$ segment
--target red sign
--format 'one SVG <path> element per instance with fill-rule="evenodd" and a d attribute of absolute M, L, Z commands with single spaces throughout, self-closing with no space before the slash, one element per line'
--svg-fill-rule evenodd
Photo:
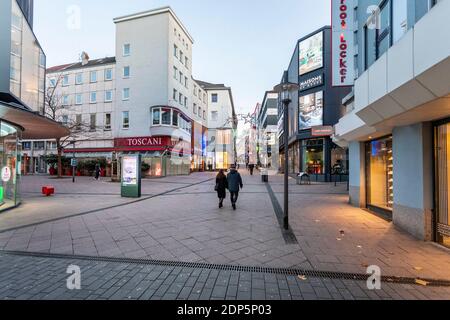
<path fill-rule="evenodd" d="M 171 137 L 167 136 L 161 136 L 159 137 L 141 137 L 119 138 L 115 138 L 115 147 L 155 147 L 172 146 L 177 143 L 173 143 Z"/>
<path fill-rule="evenodd" d="M 331 136 L 334 134 L 334 130 L 332 126 L 317 126 L 311 128 L 311 135 L 314 137 Z"/>

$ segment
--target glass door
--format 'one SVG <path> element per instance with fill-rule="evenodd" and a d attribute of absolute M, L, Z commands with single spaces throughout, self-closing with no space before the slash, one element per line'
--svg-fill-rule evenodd
<path fill-rule="evenodd" d="M 435 132 L 436 138 L 435 142 L 436 146 L 436 162 L 435 166 L 436 184 L 436 191 L 437 227 L 437 241 L 450 248 L 450 230 L 449 207 L 450 189 L 449 191 L 450 179 L 449 169 L 450 167 L 450 122 L 437 127 Z"/>

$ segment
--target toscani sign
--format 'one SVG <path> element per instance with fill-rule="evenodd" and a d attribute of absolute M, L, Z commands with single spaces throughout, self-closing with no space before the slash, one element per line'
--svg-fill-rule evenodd
<path fill-rule="evenodd" d="M 350 86 L 354 85 L 354 56 L 353 52 L 354 44 L 354 32 L 353 28 L 354 22 L 354 0 L 331 0 L 332 4 L 332 60 L 333 86 Z"/>

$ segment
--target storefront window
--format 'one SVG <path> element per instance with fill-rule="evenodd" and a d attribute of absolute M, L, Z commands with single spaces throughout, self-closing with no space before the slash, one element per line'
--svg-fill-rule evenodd
<path fill-rule="evenodd" d="M 436 205 L 437 209 L 437 225 L 438 241 L 444 245 L 450 248 L 450 217 L 449 219 L 450 180 L 450 123 L 447 123 L 436 128 L 436 181 L 437 201 Z"/>
<path fill-rule="evenodd" d="M 324 174 L 324 139 L 313 139 L 309 140 L 302 140 L 302 172 L 305 172 L 309 174 Z"/>
<path fill-rule="evenodd" d="M 21 153 L 21 148 L 18 144 L 18 140 L 20 137 L 20 132 L 13 126 L 5 122 L 1 121 L 0 126 L 1 133 L 0 136 L 0 163 L 1 173 L 0 196 L 0 211 L 13 207 L 20 203 L 20 194 L 19 190 L 20 182 L 20 172 L 19 168 L 21 168 L 20 157 L 17 155 Z"/>
<path fill-rule="evenodd" d="M 371 206 L 391 211 L 393 206 L 393 165 L 392 142 L 392 137 L 373 141 L 366 143 L 366 171 L 367 203 L 369 207 Z"/>

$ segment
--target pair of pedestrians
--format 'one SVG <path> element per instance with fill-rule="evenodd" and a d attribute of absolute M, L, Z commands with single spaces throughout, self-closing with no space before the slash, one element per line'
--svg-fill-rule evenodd
<path fill-rule="evenodd" d="M 230 190 L 230 194 L 233 210 L 236 210 L 236 205 L 239 195 L 239 191 L 243 188 L 243 184 L 242 177 L 236 169 L 236 167 L 234 164 L 231 168 L 230 172 L 226 177 L 224 170 L 220 170 L 216 178 L 216 185 L 215 189 L 217 192 L 219 199 L 219 208 L 223 208 L 223 202 L 226 197 L 226 189 Z"/>

